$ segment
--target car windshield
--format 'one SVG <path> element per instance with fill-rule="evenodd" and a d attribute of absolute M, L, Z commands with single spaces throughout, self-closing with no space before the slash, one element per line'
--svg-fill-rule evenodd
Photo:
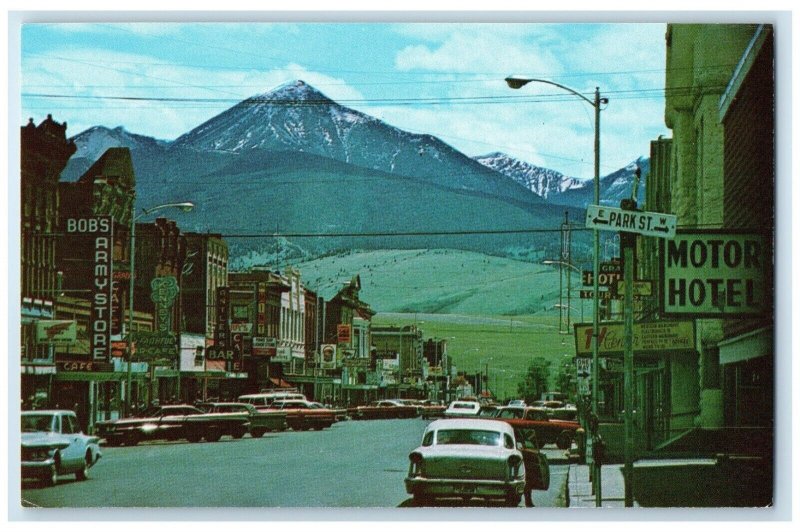
<path fill-rule="evenodd" d="M 436 439 L 438 445 L 474 445 L 497 446 L 501 445 L 502 441 L 502 437 L 500 432 L 484 430 L 460 429 L 446 429 L 438 431 Z"/>
<path fill-rule="evenodd" d="M 450 407 L 453 409 L 466 409 L 473 410 L 475 409 L 475 405 L 468 403 L 455 403 Z"/>
<path fill-rule="evenodd" d="M 53 416 L 44 414 L 40 415 L 22 415 L 22 432 L 49 432 L 51 429 Z"/>

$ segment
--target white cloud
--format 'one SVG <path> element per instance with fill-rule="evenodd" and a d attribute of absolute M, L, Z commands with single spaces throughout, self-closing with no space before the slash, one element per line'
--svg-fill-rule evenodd
<path fill-rule="evenodd" d="M 280 69 L 265 71 L 189 67 L 154 59 L 148 56 L 83 49 L 61 51 L 58 56 L 63 59 L 32 55 L 23 62 L 22 94 L 52 94 L 87 97 L 82 99 L 23 97 L 23 116 L 33 117 L 36 122 L 48 113 L 53 113 L 56 120 L 68 122 L 70 136 L 96 125 L 111 127 L 122 125 L 132 132 L 169 140 L 179 136 L 248 97 L 266 92 L 288 81 L 302 79 L 317 87 L 334 100 L 362 98 L 361 94 L 340 78 L 311 71 L 297 64 L 290 64 Z M 152 98 L 172 98 L 185 101 L 143 101 L 95 98 L 109 96 Z"/>

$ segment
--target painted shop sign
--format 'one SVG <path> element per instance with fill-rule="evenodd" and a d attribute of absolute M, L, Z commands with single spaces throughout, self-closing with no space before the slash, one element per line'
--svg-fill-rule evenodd
<path fill-rule="evenodd" d="M 70 345 L 76 343 L 77 333 L 77 322 L 73 320 L 41 320 L 36 323 L 36 341 L 38 344 L 59 345 Z"/>
<path fill-rule="evenodd" d="M 772 265 L 772 253 L 765 236 L 755 233 L 744 233 L 721 231 L 682 231 L 672 240 L 661 242 L 660 306 L 662 314 L 669 317 L 679 317 L 730 318 L 759 316 L 771 311 L 771 288 L 768 274 Z"/>
<path fill-rule="evenodd" d="M 101 361 L 85 360 L 56 360 L 57 372 L 109 372 L 113 371 L 113 364 Z"/>
<path fill-rule="evenodd" d="M 658 321 L 633 323 L 633 349 L 634 353 L 695 350 L 695 328 L 693 319 L 683 321 Z M 598 353 L 602 355 L 615 354 L 622 354 L 624 350 L 624 324 L 620 322 L 606 322 L 600 324 L 598 330 Z M 592 324 L 582 324 L 575 324 L 576 356 L 592 356 Z"/>

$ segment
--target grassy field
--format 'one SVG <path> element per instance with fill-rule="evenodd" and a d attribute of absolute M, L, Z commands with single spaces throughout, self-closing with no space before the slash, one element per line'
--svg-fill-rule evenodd
<path fill-rule="evenodd" d="M 492 256 L 474 252 L 446 249 L 355 251 L 294 264 L 301 272 L 304 283 L 327 298 L 331 296 L 355 275 L 360 275 L 362 283 L 361 298 L 379 312 L 412 312 L 487 315 L 534 315 L 542 313 L 552 315 L 559 296 L 559 272 L 557 268 L 536 262 Z M 581 280 L 574 276 L 572 281 L 573 295 Z"/>
<path fill-rule="evenodd" d="M 566 357 L 572 357 L 575 351 L 573 335 L 558 334 L 558 316 L 483 316 L 469 315 L 408 313 L 377 313 L 372 320 L 374 325 L 406 325 L 415 323 L 423 332 L 423 338 L 447 339 L 447 351 L 458 370 L 471 373 L 488 371 L 490 388 L 498 398 L 511 398 L 517 395 L 517 383 L 521 381 L 533 357 L 542 357 L 551 362 L 551 387 L 555 386 L 555 373 L 561 361 Z"/>

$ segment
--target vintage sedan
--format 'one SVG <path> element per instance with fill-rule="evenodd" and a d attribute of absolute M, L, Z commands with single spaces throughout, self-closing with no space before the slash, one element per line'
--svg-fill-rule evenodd
<path fill-rule="evenodd" d="M 409 454 L 410 463 L 408 475 L 405 480 L 406 491 L 413 496 L 416 503 L 424 504 L 436 498 L 461 498 L 466 501 L 474 497 L 503 499 L 508 506 L 519 506 L 526 484 L 525 471 L 522 454 L 517 444 L 514 431 L 510 425 L 501 421 L 477 418 L 476 419 L 443 419 L 432 422 L 425 430 L 420 446 Z"/>
<path fill-rule="evenodd" d="M 83 434 L 79 427 L 76 415 L 72 410 L 43 410 L 39 411 L 24 411 L 21 415 L 21 478 L 36 478 L 51 486 L 56 484 L 60 474 L 74 474 L 77 480 L 85 480 L 88 476 L 88 471 L 102 456 L 98 437 Z"/>
<path fill-rule="evenodd" d="M 449 418 L 474 417 L 479 416 L 481 409 L 480 403 L 476 401 L 456 400 L 457 401 L 452 401 L 444 412 L 444 417 Z"/>
<path fill-rule="evenodd" d="M 508 422 L 516 429 L 531 429 L 535 431 L 539 445 L 555 443 L 559 449 L 568 449 L 574 440 L 576 432 L 581 425 L 575 420 L 552 419 L 544 408 L 516 407 L 507 406 L 499 409 L 494 413 L 494 417 Z"/>
<path fill-rule="evenodd" d="M 165 406 L 154 406 L 144 412 L 139 416 L 96 423 L 99 436 L 106 439 L 107 445 L 137 445 L 140 441 L 151 440 L 176 440 L 185 438 L 191 442 L 198 442 L 203 439 L 209 442 L 217 442 L 225 433 L 240 437 L 249 429 L 249 420 L 246 415 L 222 416 L 206 413 L 190 405 L 169 405 Z"/>
<path fill-rule="evenodd" d="M 417 405 L 405 403 L 404 400 L 394 399 L 385 399 L 370 403 L 369 405 L 357 407 L 350 412 L 353 419 L 371 420 L 378 419 L 391 419 L 410 418 L 417 417 L 420 411 Z"/>
<path fill-rule="evenodd" d="M 336 414 L 334 410 L 323 407 L 321 408 L 309 401 L 303 400 L 285 400 L 281 401 L 275 401 L 269 409 L 258 409 L 261 411 L 270 411 L 277 410 L 286 412 L 286 420 L 288 427 L 295 431 L 302 430 L 322 430 L 330 427 L 337 421 Z"/>
<path fill-rule="evenodd" d="M 231 436 L 235 438 L 241 438 L 247 430 L 255 438 L 260 438 L 267 432 L 282 431 L 287 428 L 287 413 L 278 410 L 270 411 L 259 411 L 252 404 L 233 402 L 210 402 L 199 405 L 206 413 L 222 418 L 235 419 L 246 418 L 249 422 L 246 429 L 243 425 L 229 423 L 224 426 L 232 429 Z"/>

